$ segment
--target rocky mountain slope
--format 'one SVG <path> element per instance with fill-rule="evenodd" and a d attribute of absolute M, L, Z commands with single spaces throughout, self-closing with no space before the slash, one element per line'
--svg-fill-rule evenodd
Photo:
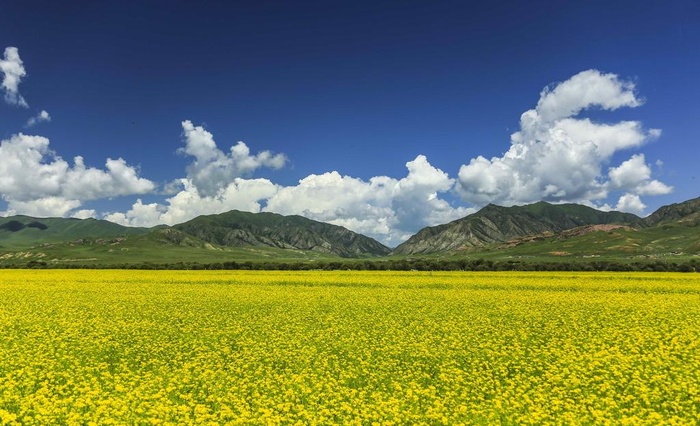
<path fill-rule="evenodd" d="M 340 227 L 296 216 L 233 211 L 222 214 L 203 216 L 172 227 L 131 228 L 96 219 L 37 218 L 18 216 L 0 218 L 0 259 L 11 258 L 19 262 L 37 258 L 68 262 L 89 259 L 102 264 L 135 262 L 228 261 L 233 259 L 290 261 L 344 257 L 378 257 L 390 254 L 391 250 L 377 241 Z M 397 255 L 435 255 L 452 257 L 477 256 L 496 259 L 548 258 L 553 252 L 563 256 L 586 258 L 602 256 L 621 259 L 646 258 L 668 258 L 700 256 L 700 197 L 684 202 L 665 206 L 643 219 L 634 215 L 616 212 L 604 212 L 576 204 L 554 205 L 542 202 L 524 206 L 504 207 L 489 205 L 476 213 L 447 224 L 425 228 L 394 250 Z"/>
<path fill-rule="evenodd" d="M 700 223 L 700 197 L 679 203 L 676 203 L 662 207 L 647 217 L 642 220 L 642 226 L 650 227 L 665 222 L 681 221 L 685 224 L 696 224 Z"/>
<path fill-rule="evenodd" d="M 268 247 L 280 249 L 310 251 L 344 257 L 379 256 L 389 254 L 390 249 L 375 240 L 353 232 L 342 227 L 315 221 L 299 216 L 284 216 L 271 213 L 249 213 L 236 210 L 216 215 L 201 216 L 173 227 L 159 226 L 151 229 L 126 227 L 103 220 L 62 218 L 34 218 L 26 216 L 16 216 L 0 219 L 0 248 L 7 250 L 30 248 L 34 246 L 64 242 L 67 247 L 75 246 L 77 240 L 93 241 L 102 238 L 130 236 L 132 244 L 142 244 L 151 248 L 159 246 L 186 246 L 192 248 L 208 248 L 212 246 L 231 247 Z"/>
<path fill-rule="evenodd" d="M 567 204 L 555 205 L 544 202 L 539 202 L 534 204 L 523 206 L 504 207 L 493 205 L 488 205 L 476 213 L 443 225 L 425 228 L 397 247 L 392 253 L 401 255 L 418 254 L 426 254 L 464 249 L 477 249 L 495 243 L 503 243 L 510 240 L 535 235 L 558 233 L 565 230 L 587 225 L 596 225 L 617 223 L 636 226 L 643 220 L 632 214 L 616 212 L 605 212 L 577 204 Z"/>
<path fill-rule="evenodd" d="M 391 250 L 375 240 L 348 230 L 342 227 L 312 220 L 299 216 L 284 216 L 272 213 L 249 213 L 236 210 L 216 215 L 201 216 L 172 228 L 212 244 L 229 247 L 254 246 L 266 246 L 287 249 L 308 250 L 337 255 L 342 257 L 377 256 L 389 254 Z"/>

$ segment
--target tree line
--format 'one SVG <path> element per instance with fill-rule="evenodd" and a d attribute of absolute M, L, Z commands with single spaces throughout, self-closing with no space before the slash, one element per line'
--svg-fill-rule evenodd
<path fill-rule="evenodd" d="M 518 260 L 496 261 L 481 259 L 414 259 L 358 260 L 354 259 L 305 262 L 239 261 L 229 261 L 208 263 L 190 262 L 158 263 L 147 262 L 128 264 L 81 264 L 63 265 L 34 260 L 24 264 L 4 265 L 0 266 L 6 268 L 25 268 L 38 269 L 42 268 L 73 269 L 127 269 L 150 270 L 285 270 L 292 271 L 315 270 L 407 271 L 612 271 L 629 272 L 638 271 L 661 272 L 700 272 L 700 260 L 694 259 L 684 262 L 663 261 L 631 262 L 627 263 L 604 260 L 569 262 L 523 261 Z"/>

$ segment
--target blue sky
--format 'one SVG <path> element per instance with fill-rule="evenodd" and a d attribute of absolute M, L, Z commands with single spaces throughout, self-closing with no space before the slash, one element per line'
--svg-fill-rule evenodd
<path fill-rule="evenodd" d="M 583 203 L 603 209 L 619 209 L 645 215 L 659 206 L 698 197 L 698 122 L 700 118 L 700 2 L 676 1 L 504 2 L 328 1 L 272 2 L 65 2 L 5 1 L 0 10 L 0 58 L 3 100 L 0 104 L 0 215 L 97 217 L 137 226 L 182 222 L 196 216 L 235 209 L 295 214 L 339 224 L 394 246 L 421 228 L 457 219 L 490 202 L 503 205 L 524 204 L 540 200 Z"/>

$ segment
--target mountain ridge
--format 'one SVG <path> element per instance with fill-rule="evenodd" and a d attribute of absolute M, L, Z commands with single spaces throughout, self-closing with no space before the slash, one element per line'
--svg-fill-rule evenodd
<path fill-rule="evenodd" d="M 637 258 L 642 259 L 684 256 L 688 259 L 700 258 L 700 197 L 662 207 L 645 218 L 626 213 L 601 211 L 577 204 L 552 204 L 544 202 L 512 207 L 488 205 L 475 213 L 448 223 L 422 229 L 393 251 L 375 240 L 341 227 L 297 216 L 284 216 L 273 213 L 252 213 L 233 210 L 225 213 L 201 216 L 174 226 L 161 225 L 151 228 L 132 228 L 97 219 L 10 217 L 0 218 L 0 265 L 21 265 L 32 259 L 43 259 L 56 264 L 89 261 L 102 265 L 118 265 L 145 262 L 171 263 L 188 262 L 210 263 L 235 260 L 297 262 L 327 261 L 336 258 L 385 260 L 391 262 L 423 256 L 442 259 L 477 258 L 499 260 L 530 258 L 545 262 L 549 259 L 604 257 L 624 262 Z"/>
<path fill-rule="evenodd" d="M 25 248 L 36 244 L 66 241 L 82 238 L 108 238 L 129 235 L 140 235 L 148 232 L 153 228 L 131 227 L 124 226 L 109 221 L 91 218 L 84 219 L 70 218 L 39 218 L 23 215 L 16 215 L 7 217 L 0 217 L 0 248 Z"/>
<path fill-rule="evenodd" d="M 391 250 L 377 241 L 339 226 L 316 221 L 297 215 L 285 216 L 270 212 L 253 213 L 233 210 L 216 215 L 204 215 L 174 226 L 172 228 L 213 244 L 230 247 L 251 246 L 266 246 L 287 249 L 309 250 L 346 257 L 359 257 L 365 255 L 376 256 L 389 254 Z"/>
<path fill-rule="evenodd" d="M 313 251 L 329 255 L 344 257 L 380 256 L 389 254 L 391 250 L 377 241 L 339 226 L 316 221 L 299 216 L 284 216 L 273 213 L 252 213 L 233 210 L 219 214 L 199 216 L 186 222 L 169 227 L 162 225 L 151 228 L 138 228 L 122 226 L 105 220 L 66 218 L 36 218 L 22 215 L 0 218 L 0 249 L 12 250 L 63 242 L 68 244 L 77 241 L 83 246 L 89 240 L 127 236 L 134 237 L 151 237 L 140 240 L 148 245 L 158 242 L 171 246 L 185 246 L 193 248 L 203 248 L 208 244 L 214 247 L 268 247 L 286 250 Z"/>
<path fill-rule="evenodd" d="M 638 216 L 627 213 L 602 211 L 578 204 L 551 204 L 544 201 L 528 205 L 507 207 L 490 204 L 475 213 L 442 225 L 424 228 L 394 249 L 393 254 L 406 255 L 434 253 L 444 251 L 475 249 L 496 243 L 503 243 L 512 239 L 549 232 L 556 233 L 579 226 L 616 223 L 637 224 L 642 220 Z"/>

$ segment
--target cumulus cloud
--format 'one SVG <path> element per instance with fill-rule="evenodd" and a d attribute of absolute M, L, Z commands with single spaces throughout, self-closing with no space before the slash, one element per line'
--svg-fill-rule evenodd
<path fill-rule="evenodd" d="M 8 204 L 8 214 L 25 214 L 37 216 L 64 216 L 81 205 L 83 201 L 125 195 L 148 193 L 155 189 L 155 184 L 149 180 L 139 177 L 135 168 L 129 165 L 122 159 L 107 159 L 104 170 L 91 167 L 86 167 L 82 157 L 75 157 L 73 166 L 49 149 L 49 141 L 46 137 L 26 135 L 20 133 L 0 142 L 0 195 Z"/>
<path fill-rule="evenodd" d="M 226 154 L 218 148 L 211 133 L 187 121 L 183 123 L 185 143 L 182 152 L 195 158 L 187 169 L 187 176 L 165 186 L 170 196 L 162 202 L 146 203 L 140 198 L 127 211 L 104 214 L 103 218 L 122 225 L 148 227 L 160 224 L 178 224 L 200 215 L 221 213 L 234 209 L 253 212 L 269 211 L 287 215 L 298 214 L 313 219 L 336 224 L 378 239 L 389 245 L 396 245 L 424 226 L 440 224 L 459 218 L 474 210 L 463 207 L 454 207 L 439 195 L 451 191 L 456 181 L 446 173 L 430 164 L 427 158 L 421 155 L 406 163 L 407 175 L 399 179 L 379 175 L 368 180 L 342 175 L 336 171 L 304 177 L 297 185 L 280 186 L 267 179 L 256 179 L 239 176 L 262 167 L 281 168 L 287 160 L 283 154 L 274 155 L 266 151 L 252 155 L 245 144 L 239 142 Z M 83 158 L 77 155 L 71 165 L 50 150 L 48 138 L 18 134 L 0 144 L 0 194 L 9 206 L 6 214 L 26 214 L 38 216 L 68 216 L 84 218 L 98 216 L 94 210 L 78 210 L 84 201 L 124 195 L 149 193 L 155 190 L 155 183 L 138 176 L 137 170 L 122 159 L 107 159 L 104 170 L 86 166 Z"/>
<path fill-rule="evenodd" d="M 37 124 L 44 122 L 50 122 L 51 118 L 48 112 L 44 110 L 42 110 L 35 116 L 30 118 L 25 124 L 25 128 L 33 127 Z"/>
<path fill-rule="evenodd" d="M 195 183 L 189 178 L 181 179 L 182 190 L 161 204 L 157 203 L 144 204 L 140 199 L 126 212 L 116 212 L 106 215 L 104 219 L 130 226 L 149 226 L 180 223 L 200 215 L 220 213 L 234 209 L 253 212 L 267 211 L 287 215 L 297 214 L 316 220 L 332 223 L 375 238 L 389 245 L 396 245 L 424 226 L 442 223 L 459 218 L 474 210 L 465 208 L 454 208 L 446 201 L 439 198 L 438 193 L 450 190 L 455 182 L 447 174 L 429 164 L 426 157 L 420 156 L 407 163 L 408 175 L 400 180 L 380 175 L 367 181 L 349 176 L 342 176 L 336 171 L 304 177 L 294 186 L 279 186 L 266 179 L 254 179 L 236 178 L 212 195 L 202 194 Z"/>
<path fill-rule="evenodd" d="M 618 202 L 614 210 L 625 212 L 642 215 L 646 206 L 641 200 L 639 196 L 635 194 L 626 193 L 620 197 Z"/>
<path fill-rule="evenodd" d="M 59 196 L 45 196 L 36 199 L 22 200 L 15 199 L 3 196 L 8 203 L 8 209 L 5 213 L 6 216 L 20 214 L 36 217 L 66 217 L 70 211 L 80 206 L 82 201 Z"/>
<path fill-rule="evenodd" d="M 97 214 L 96 210 L 92 209 L 84 209 L 73 212 L 71 215 L 72 218 L 81 219 L 96 218 Z"/>
<path fill-rule="evenodd" d="M 422 227 L 444 223 L 461 217 L 474 210 L 462 207 L 454 208 L 445 200 L 440 198 L 438 194 L 450 190 L 455 182 L 446 173 L 430 164 L 425 156 L 421 155 L 406 164 L 408 171 L 407 176 L 399 180 L 385 176 L 374 177 L 367 181 L 347 176 L 342 176 L 336 171 L 318 175 L 311 175 L 299 181 L 299 185 L 281 188 L 273 197 L 268 200 L 266 210 L 284 214 L 298 214 L 316 220 L 332 223 L 375 238 L 389 245 L 395 245 L 403 241 Z"/>
<path fill-rule="evenodd" d="M 647 129 L 638 121 L 600 123 L 578 115 L 588 109 L 613 110 L 624 107 L 639 107 L 644 101 L 636 94 L 634 83 L 590 69 L 542 91 L 536 107 L 522 114 L 519 131 L 511 135 L 511 146 L 502 156 L 488 159 L 480 155 L 461 167 L 456 179 L 434 166 L 422 154 L 406 163 L 406 175 L 402 177 L 376 176 L 366 180 L 332 171 L 306 176 L 293 185 L 283 186 L 266 179 L 249 177 L 260 168 L 279 169 L 287 163 L 286 155 L 263 151 L 253 154 L 245 143 L 239 142 L 225 150 L 219 149 L 212 133 L 188 120 L 182 122 L 184 146 L 177 151 L 191 158 L 184 176 L 166 185 L 159 193 L 168 195 L 163 201 L 149 203 L 139 199 L 126 211 L 101 215 L 107 220 L 130 226 L 148 226 L 181 223 L 200 215 L 221 213 L 234 209 L 253 212 L 268 211 L 287 215 L 298 214 L 312 219 L 335 224 L 375 238 L 390 246 L 397 245 L 423 227 L 445 223 L 474 212 L 476 208 L 452 205 L 445 195 L 456 190 L 468 202 L 477 207 L 491 202 L 503 205 L 522 204 L 543 200 L 553 202 L 577 202 L 604 209 L 613 209 L 642 214 L 645 206 L 640 197 L 670 193 L 673 188 L 653 178 L 651 168 L 643 154 L 635 154 L 617 165 L 610 165 L 620 151 L 634 149 L 660 136 L 660 129 Z M 104 169 L 87 167 L 80 155 L 70 164 L 51 151 L 47 138 L 18 134 L 0 143 L 0 197 L 8 203 L 8 212 L 45 216 L 100 217 L 94 210 L 78 210 L 84 201 L 117 196 L 154 192 L 155 185 L 122 159 L 107 159 Z M 30 125 L 51 119 L 43 110 Z M 619 197 L 615 207 L 602 203 Z"/>
<path fill-rule="evenodd" d="M 623 107 L 639 107 L 643 102 L 634 92 L 635 86 L 632 82 L 620 80 L 616 74 L 602 74 L 596 70 L 588 70 L 575 75 L 564 82 L 556 85 L 553 89 L 548 87 L 541 92 L 536 111 L 540 120 L 551 123 L 560 119 L 574 116 L 583 110 L 595 105 L 609 111 Z"/>
<path fill-rule="evenodd" d="M 187 177 L 195 186 L 200 194 L 207 196 L 213 196 L 235 178 L 244 176 L 261 167 L 269 167 L 275 169 L 282 168 L 288 160 L 284 154 L 274 154 L 269 151 L 264 151 L 251 156 L 249 147 L 243 142 L 239 142 L 230 148 L 228 153 L 221 151 L 217 146 L 212 134 L 200 126 L 194 126 L 190 120 L 182 121 L 183 135 L 185 142 L 185 147 L 181 148 L 180 152 L 193 157 L 193 161 L 187 166 Z"/>
<path fill-rule="evenodd" d="M 660 129 L 645 130 L 639 121 L 623 121 L 611 124 L 594 122 L 587 118 L 577 118 L 578 114 L 587 109 L 613 110 L 624 107 L 636 107 L 643 104 L 643 100 L 636 95 L 634 83 L 621 80 L 616 74 L 604 74 L 596 70 L 587 70 L 551 88 L 544 88 L 536 107 L 522 114 L 519 131 L 511 135 L 511 146 L 503 156 L 487 159 L 480 155 L 461 167 L 458 174 L 457 188 L 463 199 L 476 205 L 495 203 L 504 205 L 523 204 L 539 201 L 588 203 L 607 198 L 611 190 L 631 191 L 637 195 L 653 195 L 670 192 L 671 188 L 658 181 L 650 179 L 651 170 L 637 170 L 635 175 L 628 169 L 645 161 L 643 157 L 633 157 L 632 164 L 623 164 L 605 174 L 602 168 L 610 162 L 614 154 L 622 150 L 634 148 L 660 136 Z M 632 206 L 632 199 L 628 196 L 625 206 Z"/>
<path fill-rule="evenodd" d="M 266 179 L 250 179 L 237 178 L 213 195 L 202 195 L 190 179 L 182 179 L 183 189 L 175 195 L 166 199 L 165 204 L 155 203 L 144 204 L 140 199 L 126 212 L 116 212 L 105 215 L 104 219 L 117 223 L 129 226 L 140 226 L 149 227 L 161 224 L 173 225 L 184 222 L 201 215 L 222 213 L 233 209 L 252 212 L 261 212 L 261 202 L 267 199 L 277 191 L 277 186 Z"/>
<path fill-rule="evenodd" d="M 646 163 L 644 154 L 635 154 L 629 160 L 625 161 L 618 166 L 610 169 L 608 174 L 610 178 L 610 188 L 616 189 L 625 190 L 637 195 L 658 195 L 667 194 L 671 192 L 673 188 L 657 180 L 651 180 L 651 167 Z"/>
<path fill-rule="evenodd" d="M 21 106 L 26 108 L 28 105 L 24 98 L 19 94 L 19 85 L 23 77 L 27 75 L 17 48 L 9 46 L 4 49 L 4 58 L 0 60 L 0 71 L 3 75 L 2 86 L 4 93 L 4 99 L 8 104 Z"/>

